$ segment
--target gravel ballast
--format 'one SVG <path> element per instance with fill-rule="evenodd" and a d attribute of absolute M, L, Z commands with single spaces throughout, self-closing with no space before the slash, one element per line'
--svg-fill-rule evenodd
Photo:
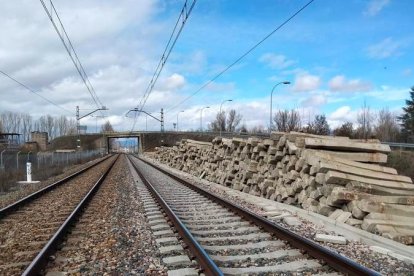
<path fill-rule="evenodd" d="M 68 272 L 76 274 L 101 275 L 166 275 L 166 271 L 163 265 L 152 233 L 144 215 L 143 205 L 135 184 L 132 178 L 124 155 L 122 155 L 88 207 L 61 250 L 56 253 L 55 260 L 48 265 L 48 272 Z"/>
<path fill-rule="evenodd" d="M 357 241 L 350 240 L 345 244 L 337 244 L 320 242 L 320 244 L 327 247 L 340 254 L 350 258 L 359 263 L 367 267 L 377 271 L 383 274 L 397 274 L 410 275 L 414 270 L 414 264 L 409 262 L 405 262 L 387 255 L 381 254 L 370 250 L 368 245 Z M 264 205 L 254 204 L 243 199 L 244 194 L 233 190 L 227 194 L 227 188 L 215 183 L 210 182 L 169 167 L 156 161 L 148 156 L 141 156 L 146 160 L 169 171 L 191 183 L 201 187 L 222 197 L 230 200 L 259 215 L 263 216 L 272 211 L 277 211 L 274 209 L 266 209 Z M 303 236 L 313 240 L 316 234 L 337 235 L 335 232 L 326 230 L 323 226 L 317 225 L 301 218 L 295 217 L 300 221 L 300 225 L 290 225 L 286 223 L 278 215 L 267 217 L 273 221 Z M 289 216 L 296 217 L 285 210 L 277 210 L 284 214 L 288 213 Z"/>

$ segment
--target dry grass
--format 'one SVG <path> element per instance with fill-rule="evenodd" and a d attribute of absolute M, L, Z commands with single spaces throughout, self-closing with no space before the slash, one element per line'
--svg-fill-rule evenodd
<path fill-rule="evenodd" d="M 390 153 L 388 157 L 388 161 L 386 165 L 395 168 L 398 172 L 399 174 L 411 177 L 414 181 L 414 151 L 405 151 L 395 150 Z"/>

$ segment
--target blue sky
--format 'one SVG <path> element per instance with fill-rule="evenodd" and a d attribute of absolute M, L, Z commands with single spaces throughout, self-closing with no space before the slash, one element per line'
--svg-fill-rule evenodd
<path fill-rule="evenodd" d="M 296 108 L 302 115 L 305 123 L 316 114 L 326 114 L 331 125 L 336 126 L 346 121 L 355 122 L 359 110 L 365 101 L 373 111 L 386 107 L 398 114 L 408 95 L 409 88 L 414 85 L 413 16 L 414 2 L 407 0 L 360 0 L 338 1 L 317 0 L 240 62 L 211 85 L 175 109 L 170 108 L 195 91 L 240 56 L 301 7 L 309 1 L 295 0 L 252 1 L 244 0 L 198 0 L 190 17 L 144 109 L 155 114 L 162 108 L 166 109 L 166 128 L 170 129 L 180 110 L 180 129 L 195 129 L 199 127 L 199 109 L 207 105 L 211 108 L 204 111 L 204 128 L 215 116 L 222 100 L 234 99 L 223 106 L 226 111 L 232 107 L 241 113 L 247 126 L 268 126 L 270 92 L 274 84 L 285 80 L 293 82 L 288 86 L 278 86 L 274 98 L 274 110 Z M 147 86 L 184 2 L 183 0 L 99 1 L 72 1 L 54 0 L 55 5 L 99 98 L 110 110 L 106 112 L 108 120 L 119 130 L 130 130 L 133 121 L 125 116 L 126 111 L 137 105 Z M 61 44 L 41 5 L 28 0 L 22 0 L 23 4 L 5 3 L 0 13 L 1 34 L 4 39 L 0 43 L 0 68 L 65 108 L 74 111 L 76 104 L 86 109 L 94 106 Z M 46 114 L 73 116 L 35 97 L 28 98 L 28 92 L 3 78 L 0 84 L 0 111 L 25 111 L 36 117 Z M 158 123 L 142 116 L 137 120 L 137 129 L 159 130 Z M 94 130 L 96 122 L 94 118 L 86 118 L 81 122 Z"/>
<path fill-rule="evenodd" d="M 280 108 L 290 108 L 313 107 L 312 112 L 331 114 L 341 108 L 349 107 L 350 111 L 359 109 L 365 100 L 372 109 L 387 107 L 394 111 L 400 109 L 408 95 L 408 88 L 413 85 L 413 74 L 414 54 L 412 50 L 413 38 L 411 30 L 413 26 L 412 12 L 414 7 L 413 1 L 315 1 L 303 12 L 270 38 L 229 73 L 225 74 L 218 82 L 232 84 L 230 91 L 221 91 L 219 98 L 226 94 L 230 97 L 243 102 L 268 96 L 273 84 L 279 81 L 288 80 L 292 82 L 291 87 L 279 87 L 277 93 L 284 96 L 277 99 L 275 105 Z M 175 52 L 183 56 L 194 51 L 201 51 L 208 63 L 218 66 L 229 64 L 268 33 L 307 1 L 208 1 L 200 1 L 195 9 Z M 201 82 L 213 76 L 215 72 L 206 68 L 200 75 L 192 74 L 182 74 L 193 83 Z M 195 104 L 202 97 L 207 103 L 216 100 L 207 89 L 190 100 Z"/>

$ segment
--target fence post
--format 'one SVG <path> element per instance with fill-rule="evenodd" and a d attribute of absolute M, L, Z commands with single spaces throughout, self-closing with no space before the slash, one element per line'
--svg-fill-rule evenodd
<path fill-rule="evenodd" d="M 18 163 L 19 159 L 19 155 L 21 151 L 19 151 L 18 150 L 16 159 L 17 171 L 19 168 L 19 161 Z"/>
<path fill-rule="evenodd" d="M 32 153 L 32 151 L 29 151 L 27 155 L 27 162 L 30 162 L 30 153 Z"/>
<path fill-rule="evenodd" d="M 5 148 L 0 154 L 0 160 L 1 164 L 0 162 L 0 168 L 3 169 L 4 169 L 3 157 L 3 153 L 7 150 Z"/>
<path fill-rule="evenodd" d="M 39 162 L 40 164 L 39 159 L 39 153 L 36 153 L 37 164 L 37 168 L 38 170 L 40 165 Z"/>

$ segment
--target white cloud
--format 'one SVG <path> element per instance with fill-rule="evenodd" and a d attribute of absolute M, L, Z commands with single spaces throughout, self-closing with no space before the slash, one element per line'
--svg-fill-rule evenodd
<path fill-rule="evenodd" d="M 413 72 L 412 69 L 408 68 L 404 70 L 403 69 L 402 75 L 403 73 L 403 76 L 407 77 L 411 76 Z"/>
<path fill-rule="evenodd" d="M 215 82 L 213 81 L 205 88 L 206 90 L 214 92 L 227 92 L 234 91 L 236 87 L 235 83 L 233 82 L 222 82 L 224 83 L 219 82 Z"/>
<path fill-rule="evenodd" d="M 301 105 L 304 107 L 318 107 L 324 105 L 326 102 L 327 104 L 327 98 L 325 95 L 317 94 L 318 95 L 313 95 L 305 99 L 301 102 Z"/>
<path fill-rule="evenodd" d="M 319 76 L 312 75 L 307 73 L 303 74 L 301 74 L 297 76 L 296 76 L 293 88 L 293 91 L 310 91 L 315 90 L 319 88 L 321 84 L 321 80 Z"/>
<path fill-rule="evenodd" d="M 400 49 L 403 44 L 402 42 L 393 40 L 391 37 L 389 37 L 377 43 L 370 46 L 366 49 L 367 55 L 371 58 L 378 59 L 382 59 L 394 56 L 397 56 L 401 54 Z"/>
<path fill-rule="evenodd" d="M 372 89 L 372 87 L 370 83 L 362 81 L 363 80 L 357 79 L 349 79 L 347 80 L 344 75 L 338 75 L 334 77 L 329 81 L 329 89 L 334 92 L 355 92 L 368 91 Z"/>
<path fill-rule="evenodd" d="M 186 83 L 185 77 L 179 74 L 175 73 L 165 79 L 158 85 L 157 86 L 162 88 L 164 90 L 174 90 L 182 88 Z"/>
<path fill-rule="evenodd" d="M 352 110 L 350 106 L 342 106 L 337 109 L 327 116 L 328 123 L 329 123 L 332 128 L 335 128 L 341 125 L 346 122 L 350 122 L 355 123 L 356 121 L 357 115 L 357 111 Z"/>
<path fill-rule="evenodd" d="M 278 55 L 273 53 L 266 53 L 260 57 L 259 61 L 266 64 L 268 66 L 273 69 L 284 69 L 296 63 L 295 61 L 291 60 L 289 60 L 286 56 L 282 55 Z"/>
<path fill-rule="evenodd" d="M 369 16 L 373 16 L 377 15 L 380 11 L 390 3 L 390 0 L 371 0 L 368 4 L 367 8 L 364 12 L 364 14 Z"/>

